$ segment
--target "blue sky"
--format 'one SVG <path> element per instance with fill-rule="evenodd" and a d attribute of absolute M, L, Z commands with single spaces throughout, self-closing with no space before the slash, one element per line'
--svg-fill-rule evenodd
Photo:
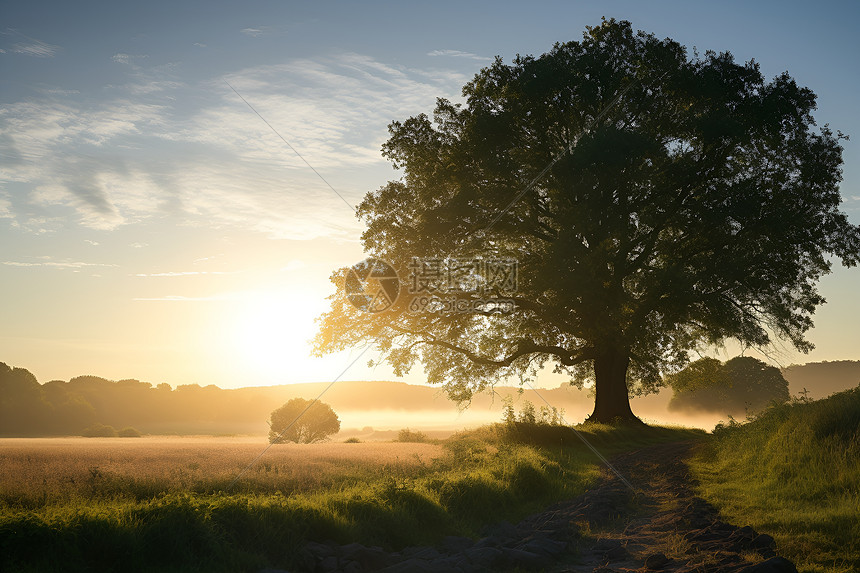
<path fill-rule="evenodd" d="M 495 56 L 544 53 L 556 42 L 576 39 L 603 16 L 630 20 L 635 27 L 703 50 L 730 51 L 741 61 L 755 58 L 769 78 L 785 70 L 819 96 L 817 120 L 853 136 L 844 151 L 843 209 L 860 224 L 860 116 L 855 107 L 860 88 L 858 4 L 850 2 L 607 2 L 603 3 L 399 2 L 182 2 L 160 3 L 2 1 L 0 13 L 0 361 L 29 368 L 43 381 L 90 373 L 112 378 L 135 377 L 154 382 L 216 384 L 224 387 L 331 379 L 349 362 L 349 353 L 320 360 L 306 360 L 303 341 L 313 334 L 313 317 L 324 309 L 331 270 L 361 260 L 360 225 L 349 208 L 229 89 L 233 85 L 350 204 L 397 175 L 379 153 L 389 122 L 432 110 L 436 97 L 458 98 L 460 87 Z M 837 269 L 820 284 L 830 303 L 821 309 L 810 337 L 819 348 L 806 358 L 783 348 L 774 355 L 780 363 L 859 358 L 856 324 L 860 324 L 860 269 Z M 391 378 L 390 372 L 356 366 L 346 378 Z"/>

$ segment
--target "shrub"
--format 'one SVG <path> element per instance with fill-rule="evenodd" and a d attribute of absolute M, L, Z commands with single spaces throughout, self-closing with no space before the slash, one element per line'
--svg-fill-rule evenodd
<path fill-rule="evenodd" d="M 96 423 L 83 430 L 81 435 L 85 437 L 117 437 L 117 433 L 116 429 L 109 425 L 105 425 L 100 423 Z"/>
<path fill-rule="evenodd" d="M 409 428 L 404 428 L 399 431 L 398 436 L 396 440 L 398 442 L 410 442 L 419 443 L 427 441 L 427 436 L 424 432 L 410 430 Z"/>
<path fill-rule="evenodd" d="M 136 429 L 132 427 L 126 427 L 118 431 L 118 437 L 142 437 L 141 432 Z"/>
<path fill-rule="evenodd" d="M 529 424 L 535 424 L 537 421 L 535 407 L 530 401 L 526 400 L 522 405 L 519 419 L 519 422 Z"/>

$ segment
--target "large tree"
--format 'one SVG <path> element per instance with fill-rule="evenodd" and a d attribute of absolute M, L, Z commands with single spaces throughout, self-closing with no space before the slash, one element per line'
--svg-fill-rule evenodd
<path fill-rule="evenodd" d="M 506 65 L 499 57 L 464 87 L 462 105 L 439 98 L 432 119 L 423 114 L 392 124 L 383 151 L 403 176 L 366 196 L 357 211 L 368 227 L 362 237 L 365 253 L 393 264 L 406 285 L 411 258 L 442 259 L 449 270 L 463 261 L 514 258 L 520 263 L 517 288 L 510 312 L 410 312 L 410 296 L 402 294 L 388 311 L 369 313 L 349 303 L 342 290 L 347 268 L 331 276 L 339 289 L 321 323 L 315 349 L 321 354 L 373 341 L 399 374 L 420 360 L 430 382 L 444 384 L 450 397 L 460 400 L 506 376 L 529 377 L 549 362 L 579 384 L 592 378 L 597 386 L 592 421 L 635 420 L 628 401 L 631 393 L 652 391 L 660 385 L 661 373 L 684 367 L 690 349 L 735 339 L 746 345 L 767 346 L 776 335 L 804 352 L 813 347 L 804 337 L 816 307 L 823 302 L 815 282 L 830 270 L 832 256 L 852 267 L 860 256 L 860 231 L 840 211 L 841 135 L 814 123 L 815 95 L 785 73 L 767 82 L 756 63 L 737 64 L 730 53 L 689 54 L 679 43 L 632 30 L 630 23 L 611 20 L 587 29 L 582 41 L 559 44 L 541 57 L 523 56 Z M 473 292 L 458 295 L 476 298 L 487 293 Z"/>

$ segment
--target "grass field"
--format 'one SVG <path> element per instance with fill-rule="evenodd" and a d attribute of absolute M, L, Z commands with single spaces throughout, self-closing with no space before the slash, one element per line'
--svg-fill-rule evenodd
<path fill-rule="evenodd" d="M 211 494 L 227 490 L 238 474 L 247 468 L 246 475 L 230 489 L 287 495 L 322 490 L 361 480 L 369 473 L 379 471 L 394 476 L 411 475 L 444 454 L 443 446 L 426 443 L 395 443 L 375 442 L 354 444 L 328 443 L 306 445 L 280 444 L 269 449 L 263 458 L 251 464 L 266 445 L 260 438 L 175 438 L 153 437 L 136 439 L 90 438 L 0 439 L 0 502 L 7 507 L 39 507 L 94 499 L 131 498 L 140 500 L 170 493 L 190 492 Z"/>
<path fill-rule="evenodd" d="M 860 571 L 860 387 L 814 402 L 798 402 L 769 409 L 762 416 L 748 424 L 732 425 L 717 430 L 693 461 L 692 468 L 701 485 L 701 495 L 717 506 L 730 522 L 749 525 L 776 538 L 779 552 L 795 562 L 800 572 L 841 573 Z"/>
<path fill-rule="evenodd" d="M 577 495 L 593 484 L 599 473 L 598 462 L 567 427 L 517 424 L 488 426 L 429 443 L 383 442 L 274 445 L 236 481 L 236 476 L 256 458 L 266 445 L 263 440 L 246 438 L 0 439 L 0 571 L 255 571 L 264 567 L 292 567 L 305 540 L 354 541 L 394 549 L 413 544 L 433 543 L 448 534 L 476 536 L 489 524 L 516 520 L 555 501 Z M 703 496 L 721 509 L 725 519 L 775 536 L 779 551 L 806 572 L 833 573 L 860 570 L 860 388 L 814 402 L 774 407 L 750 423 L 725 425 L 709 437 L 698 431 L 655 427 L 647 430 L 588 426 L 581 429 L 605 456 L 662 441 L 698 439 L 702 442 L 691 466 Z"/>
<path fill-rule="evenodd" d="M 305 539 L 371 543 L 391 549 L 417 543 L 432 543 L 449 534 L 476 536 L 486 525 L 505 520 L 514 521 L 557 500 L 580 494 L 598 477 L 598 462 L 567 427 L 520 426 L 516 431 L 497 425 L 453 436 L 440 443 L 359 443 L 312 446 L 280 445 L 273 447 L 230 489 L 230 482 L 266 445 L 226 440 L 43 440 L 8 440 L 1 443 L 3 473 L 0 481 L 0 571 L 253 571 L 265 567 L 291 567 Z M 701 432 L 661 428 L 648 431 L 591 426 L 583 431 L 606 455 L 648 443 L 701 436 Z"/>

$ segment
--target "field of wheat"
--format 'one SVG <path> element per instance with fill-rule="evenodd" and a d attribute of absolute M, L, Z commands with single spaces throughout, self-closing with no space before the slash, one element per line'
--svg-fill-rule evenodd
<path fill-rule="evenodd" d="M 307 540 L 376 545 L 389 549 L 436 543 L 447 535 L 477 536 L 489 524 L 517 520 L 552 503 L 582 493 L 599 478 L 598 460 L 566 427 L 522 424 L 513 427 L 495 425 L 457 434 L 437 443 L 414 443 L 427 438 L 419 432 L 400 431 L 397 442 L 331 443 L 316 445 L 282 444 L 268 448 L 264 438 L 117 438 L 2 439 L 0 447 L 0 571 L 197 571 L 216 572 L 255 571 L 266 567 L 293 568 L 300 549 Z M 685 430 L 654 428 L 648 432 L 592 426 L 583 430 L 606 454 L 657 441 L 695 438 L 699 434 Z"/>
<path fill-rule="evenodd" d="M 264 451 L 268 444 L 261 438 L 185 438 L 146 437 L 142 438 L 80 438 L 0 439 L 0 502 L 31 507 L 82 498 L 131 497 L 141 499 L 164 493 L 187 491 L 212 493 L 229 490 L 292 494 L 336 487 L 367 479 L 368 474 L 402 476 L 414 476 L 443 454 L 443 448 L 436 444 L 388 442 L 302 444 L 276 444 Z"/>

